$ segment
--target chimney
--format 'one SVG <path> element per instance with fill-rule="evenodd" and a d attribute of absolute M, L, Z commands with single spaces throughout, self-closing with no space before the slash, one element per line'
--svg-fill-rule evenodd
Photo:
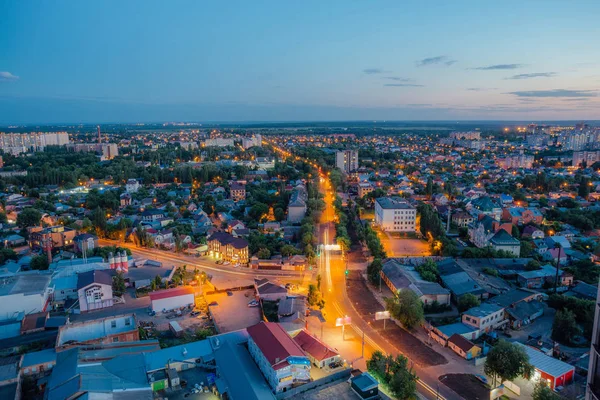
<path fill-rule="evenodd" d="M 98 139 L 98 144 L 101 144 L 101 132 L 99 124 L 97 127 Z"/>

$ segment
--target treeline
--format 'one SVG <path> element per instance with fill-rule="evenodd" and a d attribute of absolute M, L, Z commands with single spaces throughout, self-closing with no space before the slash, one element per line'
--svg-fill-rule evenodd
<path fill-rule="evenodd" d="M 420 216 L 420 231 L 423 235 L 425 237 L 431 241 L 431 248 L 434 253 L 438 255 L 449 256 L 455 256 L 458 252 L 457 248 L 451 240 L 446 236 L 446 232 L 443 224 L 437 213 L 430 204 L 420 203 L 417 208 L 417 210 Z"/>

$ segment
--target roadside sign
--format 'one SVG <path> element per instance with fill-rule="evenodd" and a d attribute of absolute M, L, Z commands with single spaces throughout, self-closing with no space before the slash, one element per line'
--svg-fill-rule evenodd
<path fill-rule="evenodd" d="M 376 312 L 375 315 L 375 320 L 382 320 L 389 319 L 391 318 L 390 313 L 389 311 L 382 311 L 380 312 Z"/>
<path fill-rule="evenodd" d="M 345 317 L 336 319 L 336 327 L 348 325 L 352 324 L 351 323 L 351 317 L 345 316 Z"/>

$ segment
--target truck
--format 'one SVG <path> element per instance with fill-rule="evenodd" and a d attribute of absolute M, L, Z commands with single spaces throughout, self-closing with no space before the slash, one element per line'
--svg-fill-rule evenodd
<path fill-rule="evenodd" d="M 170 331 L 174 334 L 175 337 L 179 337 L 183 334 L 183 330 L 177 321 L 170 321 L 169 323 L 169 327 Z"/>

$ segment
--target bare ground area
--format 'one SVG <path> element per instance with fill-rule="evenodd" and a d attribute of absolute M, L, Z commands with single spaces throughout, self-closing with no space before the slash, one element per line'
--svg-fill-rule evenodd
<path fill-rule="evenodd" d="M 490 390 L 486 385 L 470 374 L 447 374 L 439 377 L 440 382 L 441 382 L 466 400 L 486 400 L 490 398 Z"/>
<path fill-rule="evenodd" d="M 374 321 L 375 312 L 382 311 L 382 307 L 367 286 L 365 281 L 359 271 L 350 271 L 347 290 L 348 296 L 352 302 L 354 307 L 364 320 L 369 321 L 376 330 L 402 353 L 415 363 L 421 366 L 426 367 L 447 364 L 447 361 L 444 356 L 437 352 L 406 330 L 400 327 L 391 321 L 387 321 L 385 331 L 383 321 Z"/>

